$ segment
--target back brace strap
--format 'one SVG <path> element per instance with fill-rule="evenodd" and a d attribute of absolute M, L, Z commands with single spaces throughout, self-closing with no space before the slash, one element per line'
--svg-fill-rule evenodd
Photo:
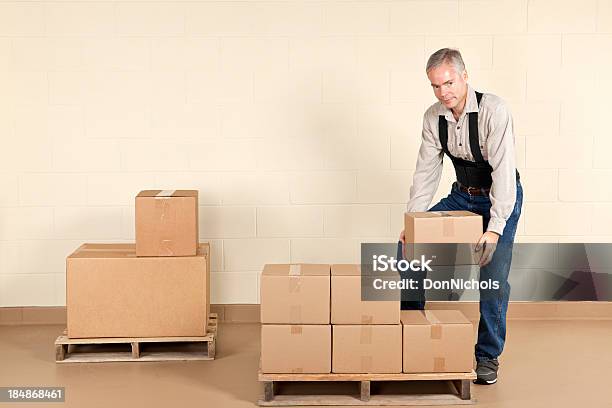
<path fill-rule="evenodd" d="M 484 160 L 481 150 L 478 131 L 478 112 L 468 112 L 469 128 L 469 140 L 471 153 L 475 161 L 474 162 L 453 156 L 448 149 L 448 123 L 444 115 L 440 115 L 438 126 L 440 140 L 443 151 L 452 160 L 458 181 L 462 184 L 468 187 L 490 188 L 492 183 L 491 172 L 492 174 L 492 168 L 488 162 Z M 477 103 L 479 107 L 483 95 L 482 93 L 476 92 Z M 516 181 L 520 180 L 520 174 L 516 169 Z"/>

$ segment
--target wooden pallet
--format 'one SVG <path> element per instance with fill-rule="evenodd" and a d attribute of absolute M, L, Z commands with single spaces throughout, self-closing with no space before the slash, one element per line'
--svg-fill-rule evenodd
<path fill-rule="evenodd" d="M 196 360 L 211 360 L 215 358 L 218 317 L 216 313 L 210 313 L 207 332 L 207 336 L 181 337 L 120 338 L 96 338 L 68 339 L 66 330 L 55 340 L 56 358 L 56 363 L 80 363 L 142 361 L 173 361 Z"/>
<path fill-rule="evenodd" d="M 471 381 L 477 377 L 473 370 L 469 373 L 433 373 L 411 374 L 271 374 L 259 373 L 259 381 L 263 383 L 264 388 L 262 399 L 258 401 L 258 405 L 263 406 L 346 406 L 353 405 L 406 406 L 439 405 L 461 405 L 474 404 L 475 400 L 471 398 L 470 389 Z M 339 394 L 336 389 L 332 394 L 303 393 L 295 394 L 280 394 L 277 389 L 289 382 L 302 382 L 303 388 L 307 390 L 325 382 L 330 385 L 336 382 L 356 383 L 352 387 L 349 383 L 349 389 Z M 415 381 L 442 382 L 449 392 L 443 393 L 403 393 L 408 385 L 418 387 L 425 383 L 417 383 Z M 386 384 L 396 389 L 392 393 L 382 392 Z M 403 390 L 398 390 L 398 384 Z"/>

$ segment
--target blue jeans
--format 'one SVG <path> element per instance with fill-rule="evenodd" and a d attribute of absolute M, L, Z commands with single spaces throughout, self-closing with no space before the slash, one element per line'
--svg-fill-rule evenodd
<path fill-rule="evenodd" d="M 523 191 L 521 183 L 517 179 L 517 190 L 515 206 L 511 215 L 507 221 L 502 235 L 499 240 L 491 262 L 480 269 L 480 281 L 486 281 L 490 279 L 499 281 L 499 290 L 480 290 L 480 319 L 478 329 L 478 337 L 475 349 L 476 361 L 482 361 L 496 358 L 502 353 L 506 335 L 506 316 L 510 292 L 510 287 L 508 279 L 512 258 L 512 248 L 521 211 L 523 199 Z M 442 211 L 467 210 L 483 216 L 483 232 L 486 231 L 490 218 L 491 201 L 488 196 L 471 196 L 458 188 L 457 183 L 454 183 L 450 194 L 428 210 L 431 211 Z M 426 302 L 402 302 L 402 309 L 423 309 Z"/>

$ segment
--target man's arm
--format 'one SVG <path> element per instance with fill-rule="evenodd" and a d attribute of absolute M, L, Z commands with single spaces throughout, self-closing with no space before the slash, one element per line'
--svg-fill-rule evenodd
<path fill-rule="evenodd" d="M 424 114 L 423 123 L 423 127 L 421 144 L 418 156 L 412 185 L 410 189 L 410 198 L 407 204 L 407 212 L 415 212 L 426 211 L 428 208 L 438 187 L 441 178 L 442 170 L 443 151 L 437 142 L 437 131 L 433 132 L 429 110 Z"/>
<path fill-rule="evenodd" d="M 516 163 L 512 116 L 506 105 L 502 103 L 494 111 L 488 125 L 489 132 L 487 142 L 488 161 L 492 168 L 492 187 L 489 195 L 492 204 L 490 212 L 490 219 L 487 230 L 502 235 L 507 220 L 511 215 L 515 205 L 516 195 Z"/>

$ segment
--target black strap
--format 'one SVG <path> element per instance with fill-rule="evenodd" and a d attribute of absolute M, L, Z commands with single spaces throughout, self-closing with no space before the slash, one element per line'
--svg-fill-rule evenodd
<path fill-rule="evenodd" d="M 480 144 L 478 130 L 478 112 L 468 112 L 469 122 L 469 141 L 472 154 L 476 163 L 480 164 L 482 163 L 486 163 L 482 155 L 480 148 Z M 483 95 L 482 93 L 476 92 L 477 103 L 479 107 Z"/>
<path fill-rule="evenodd" d="M 439 137 L 441 144 L 443 152 L 445 153 L 450 157 L 452 157 L 448 149 L 448 125 L 447 120 L 446 120 L 444 115 L 440 115 L 439 118 L 438 128 L 439 132 Z"/>

